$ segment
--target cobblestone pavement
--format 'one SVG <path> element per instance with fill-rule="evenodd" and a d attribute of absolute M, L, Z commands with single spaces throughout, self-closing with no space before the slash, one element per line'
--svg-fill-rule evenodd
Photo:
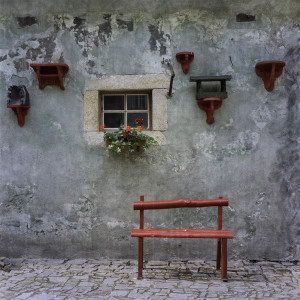
<path fill-rule="evenodd" d="M 222 282 L 220 278 L 220 272 L 215 270 L 214 261 L 185 261 L 169 262 L 153 261 L 145 262 L 144 280 L 137 280 L 137 261 L 120 260 L 61 260 L 0 259 L 0 299 L 28 299 L 33 300 L 64 299 L 153 299 L 157 300 L 164 299 L 235 299 L 239 300 L 246 299 L 300 299 L 300 263 L 284 262 L 280 263 L 270 262 L 228 261 L 228 283 Z"/>

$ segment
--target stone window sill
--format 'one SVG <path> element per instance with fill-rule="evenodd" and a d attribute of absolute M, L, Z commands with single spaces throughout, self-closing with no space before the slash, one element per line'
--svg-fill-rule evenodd
<path fill-rule="evenodd" d="M 89 145 L 94 146 L 98 146 L 105 147 L 104 134 L 104 132 L 85 132 L 85 139 L 88 144 Z M 166 139 L 163 133 L 159 131 L 144 131 L 142 132 L 154 138 L 158 143 L 158 145 L 165 145 L 166 143 Z"/>

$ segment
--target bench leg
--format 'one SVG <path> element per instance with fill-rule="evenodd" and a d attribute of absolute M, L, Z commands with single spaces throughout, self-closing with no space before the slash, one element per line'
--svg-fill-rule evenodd
<path fill-rule="evenodd" d="M 216 265 L 216 269 L 218 270 L 220 269 L 221 257 L 221 239 L 218 239 L 217 242 L 217 252 Z"/>
<path fill-rule="evenodd" d="M 222 239 L 222 253 L 221 270 L 221 276 L 222 280 L 227 282 L 228 278 L 227 280 L 227 239 Z"/>
<path fill-rule="evenodd" d="M 137 279 L 142 279 L 143 263 L 143 237 L 139 237 L 138 240 L 138 275 Z"/>

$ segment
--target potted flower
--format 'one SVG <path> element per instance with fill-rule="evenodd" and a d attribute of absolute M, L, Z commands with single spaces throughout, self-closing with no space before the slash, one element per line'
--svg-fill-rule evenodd
<path fill-rule="evenodd" d="M 142 132 L 144 128 L 142 124 L 143 124 L 143 119 L 136 119 L 134 123 L 138 126 L 135 129 L 130 126 L 125 127 L 122 124 L 117 131 L 109 132 L 104 132 L 104 140 L 106 143 L 106 151 L 110 151 L 119 153 L 122 152 L 142 152 L 149 147 L 149 145 L 157 144 L 157 142 L 151 137 L 143 133 Z M 100 126 L 100 131 L 104 131 L 104 126 Z"/>

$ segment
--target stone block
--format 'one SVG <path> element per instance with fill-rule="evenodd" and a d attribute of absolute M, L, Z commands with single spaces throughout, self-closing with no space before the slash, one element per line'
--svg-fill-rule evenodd
<path fill-rule="evenodd" d="M 84 131 L 89 132 L 97 132 L 99 129 L 99 106 L 98 91 L 96 90 L 88 90 L 90 91 L 86 91 L 84 98 Z"/>
<path fill-rule="evenodd" d="M 167 90 L 165 89 L 154 89 L 152 92 L 152 129 L 155 130 L 159 131 L 163 131 L 167 130 Z"/>

